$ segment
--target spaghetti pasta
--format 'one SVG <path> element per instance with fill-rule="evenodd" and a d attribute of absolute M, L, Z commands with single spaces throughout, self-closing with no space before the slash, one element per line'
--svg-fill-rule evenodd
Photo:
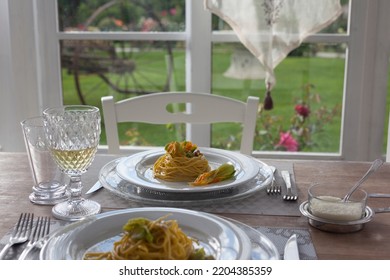
<path fill-rule="evenodd" d="M 168 181 L 184 181 L 189 182 L 194 180 L 201 174 L 207 172 L 211 169 L 207 160 L 200 152 L 194 144 L 188 141 L 181 142 L 171 142 L 165 146 L 166 153 L 159 158 L 158 158 L 153 167 L 153 173 L 156 178 Z"/>
<path fill-rule="evenodd" d="M 108 252 L 89 252 L 85 254 L 84 259 L 89 260 L 97 260 L 101 259 L 106 260 L 177 260 L 200 259 L 215 259 L 205 254 L 204 248 L 196 249 L 194 245 L 195 240 L 187 236 L 180 228 L 176 220 L 163 220 L 168 216 L 165 216 L 153 221 L 143 218 L 138 218 L 130 219 L 123 228 L 125 232 L 120 240 L 114 243 L 113 249 Z"/>

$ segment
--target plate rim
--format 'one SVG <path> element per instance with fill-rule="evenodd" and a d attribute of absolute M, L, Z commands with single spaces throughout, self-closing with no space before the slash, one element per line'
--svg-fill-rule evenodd
<path fill-rule="evenodd" d="M 245 184 L 256 177 L 260 169 L 259 162 L 249 156 L 233 151 L 214 148 L 200 147 L 199 150 L 204 154 L 214 154 L 215 156 L 222 155 L 226 157 L 231 157 L 234 162 L 238 163 L 241 167 L 242 171 L 246 173 L 247 177 L 236 180 L 232 182 L 227 181 L 227 183 L 222 182 L 219 184 L 209 185 L 205 187 L 193 187 L 183 186 L 189 188 L 175 188 L 175 186 L 169 186 L 170 182 L 165 183 L 157 183 L 144 181 L 141 177 L 137 176 L 139 180 L 125 176 L 118 171 L 118 166 L 125 161 L 135 157 L 145 157 L 150 154 L 159 153 L 164 154 L 165 150 L 162 148 L 158 148 L 136 153 L 132 155 L 123 157 L 121 161 L 120 160 L 115 168 L 119 177 L 128 182 L 155 191 L 159 191 L 177 193 L 192 193 L 222 190 L 228 188 L 235 187 L 241 184 Z M 250 165 L 252 169 L 250 173 L 243 168 L 245 158 L 245 164 Z M 267 165 L 263 161 L 262 165 Z M 183 182 L 183 185 L 188 183 Z"/>
<path fill-rule="evenodd" d="M 240 252 L 237 252 L 238 256 L 237 260 L 249 259 L 252 250 L 251 246 L 251 242 L 248 236 L 243 230 L 233 223 L 228 220 L 211 213 L 188 209 L 169 207 L 139 207 L 137 208 L 130 208 L 111 211 L 98 214 L 79 221 L 75 223 L 72 223 L 58 229 L 52 233 L 42 248 L 39 254 L 39 260 L 54 260 L 57 258 L 51 258 L 47 256 L 47 251 L 52 243 L 56 241 L 55 239 L 58 238 L 71 235 L 75 230 L 81 227 L 90 225 L 96 222 L 100 219 L 107 219 L 129 213 L 133 213 L 135 215 L 147 215 L 147 213 L 154 213 L 159 212 L 163 215 L 169 213 L 174 213 L 178 215 L 183 214 L 193 216 L 193 217 L 206 219 L 214 223 L 219 226 L 222 225 L 230 229 L 234 234 L 235 238 L 240 241 Z"/>

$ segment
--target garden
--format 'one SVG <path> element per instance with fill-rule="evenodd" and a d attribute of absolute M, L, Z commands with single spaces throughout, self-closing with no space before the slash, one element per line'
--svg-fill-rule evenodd
<path fill-rule="evenodd" d="M 334 59 L 304 56 L 289 56 L 276 69 L 277 84 L 272 93 L 274 108 L 268 111 L 260 108 L 257 125 L 257 131 L 254 149 L 267 151 L 278 150 L 313 152 L 335 152 L 339 150 L 344 68 L 344 59 L 340 58 Z M 227 44 L 218 44 L 213 47 L 212 93 L 227 96 L 245 101 L 248 95 L 259 96 L 263 102 L 265 91 L 263 80 L 238 80 L 223 76 L 229 66 L 232 53 L 235 49 Z M 183 126 L 171 125 L 159 125 L 139 124 L 121 124 L 119 128 L 121 143 L 128 145 L 163 145 L 173 139 L 183 140 L 185 133 Z M 86 103 L 101 107 L 100 100 L 102 96 L 113 95 L 118 100 L 148 93 L 121 93 L 116 91 L 96 73 L 79 73 L 79 82 Z M 161 82 L 161 88 L 165 85 L 166 77 L 165 48 L 159 50 L 155 49 L 148 54 L 137 57 L 137 63 L 141 65 L 151 65 L 143 70 L 145 74 L 154 75 L 154 80 Z M 235 124 L 218 124 L 213 126 L 212 135 L 212 146 L 217 147 L 234 149 L 238 148 L 240 127 Z M 180 91 L 185 91 L 185 57 L 184 50 L 178 48 L 173 50 L 174 69 L 172 73 L 173 81 L 168 88 Z M 81 104 L 73 72 L 63 68 L 62 76 L 63 80 L 64 104 Z M 121 74 L 114 71 L 107 76 L 118 85 L 130 82 L 131 79 L 120 78 Z M 105 144 L 105 134 L 103 129 L 101 143 Z M 149 80 L 144 80 L 145 85 L 139 87 L 146 88 Z"/>

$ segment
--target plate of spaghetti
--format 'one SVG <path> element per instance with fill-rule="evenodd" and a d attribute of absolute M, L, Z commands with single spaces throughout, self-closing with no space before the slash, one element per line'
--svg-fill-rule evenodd
<path fill-rule="evenodd" d="M 96 215 L 66 226 L 52 233 L 49 239 L 40 252 L 40 259 L 47 260 L 90 260 L 102 259 L 109 260 L 114 259 L 125 260 L 170 260 L 211 259 L 231 260 L 240 259 L 251 259 L 252 251 L 251 241 L 244 231 L 233 223 L 218 216 L 202 212 L 177 208 L 145 207 L 113 211 Z"/>
<path fill-rule="evenodd" d="M 188 141 L 182 142 L 171 142 L 163 149 L 155 149 L 139 153 L 126 157 L 119 161 L 116 167 L 116 171 L 119 176 L 126 181 L 136 185 L 148 188 L 155 191 L 172 192 L 206 192 L 226 189 L 240 185 L 252 180 L 258 175 L 260 167 L 258 162 L 250 157 L 237 152 L 230 151 L 212 148 L 200 148 Z"/>

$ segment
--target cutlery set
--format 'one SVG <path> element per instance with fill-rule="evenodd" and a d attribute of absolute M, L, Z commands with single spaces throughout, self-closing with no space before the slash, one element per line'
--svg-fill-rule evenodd
<path fill-rule="evenodd" d="M 19 258 L 19 260 L 24 260 L 32 249 L 36 248 L 40 249 L 44 244 L 49 234 L 50 230 L 50 217 L 38 217 L 36 222 L 34 226 L 34 213 L 22 213 L 15 227 L 7 244 L 3 248 L 0 253 L 0 260 L 4 258 L 9 249 L 14 245 L 21 244 L 29 241 L 26 246 Z"/>
<path fill-rule="evenodd" d="M 290 175 L 288 171 L 284 170 L 282 172 L 281 170 L 281 175 L 285 184 L 286 188 L 286 193 L 287 194 L 283 195 L 283 200 L 288 201 L 295 201 L 299 198 L 297 194 L 293 192 L 292 188 Z M 270 185 L 267 188 L 267 194 L 271 195 L 275 194 L 279 195 L 282 194 L 282 186 L 276 182 L 275 176 L 274 176 L 272 181 Z M 276 170 L 275 166 L 271 166 L 271 168 L 275 175 Z"/>

